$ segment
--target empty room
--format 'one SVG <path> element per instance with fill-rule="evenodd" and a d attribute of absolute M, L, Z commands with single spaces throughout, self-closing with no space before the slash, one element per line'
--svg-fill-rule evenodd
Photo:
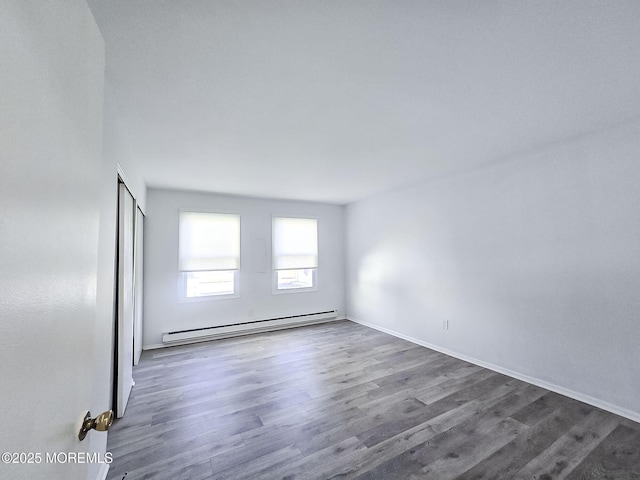
<path fill-rule="evenodd" d="M 0 0 L 0 381 L 0 478 L 13 480 L 498 479 L 640 479 L 640 2 L 633 0 L 404 0 L 64 0 Z"/>

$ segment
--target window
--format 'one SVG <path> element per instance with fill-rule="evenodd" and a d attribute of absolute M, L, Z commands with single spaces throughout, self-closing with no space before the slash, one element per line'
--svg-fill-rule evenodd
<path fill-rule="evenodd" d="M 313 288 L 315 284 L 315 269 L 297 269 L 295 270 L 280 270 L 276 272 L 277 289 L 281 290 L 301 288 Z"/>
<path fill-rule="evenodd" d="M 235 295 L 235 271 L 204 271 L 202 272 L 184 272 L 186 284 L 186 297 L 190 298 L 215 295 Z"/>
<path fill-rule="evenodd" d="M 179 269 L 182 276 L 184 297 L 189 298 L 237 295 L 237 275 L 240 264 L 240 215 L 181 211 L 179 227 Z"/>
<path fill-rule="evenodd" d="M 315 289 L 317 285 L 318 251 L 318 243 L 317 220 L 305 218 L 273 217 L 273 260 L 275 291 L 293 291 L 307 289 Z"/>

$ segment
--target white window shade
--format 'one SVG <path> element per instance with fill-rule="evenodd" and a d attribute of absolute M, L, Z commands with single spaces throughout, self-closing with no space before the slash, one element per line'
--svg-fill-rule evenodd
<path fill-rule="evenodd" d="M 273 217 L 273 260 L 274 270 L 307 269 L 314 269 L 318 267 L 318 244 L 317 219 Z"/>
<path fill-rule="evenodd" d="M 239 269 L 240 261 L 240 215 L 196 212 L 180 212 L 179 239 L 179 270 L 185 272 L 235 270 Z"/>

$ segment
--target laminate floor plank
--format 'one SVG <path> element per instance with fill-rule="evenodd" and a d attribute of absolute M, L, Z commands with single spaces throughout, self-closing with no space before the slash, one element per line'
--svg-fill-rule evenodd
<path fill-rule="evenodd" d="M 539 455 L 553 443 L 560 436 L 569 430 L 590 413 L 592 409 L 577 409 L 560 407 L 545 418 L 529 428 L 525 434 L 520 435 L 490 456 L 460 476 L 460 480 L 483 480 L 512 478 L 516 472 L 522 468 L 530 461 Z M 510 418 L 518 417 L 515 415 Z"/>
<path fill-rule="evenodd" d="M 367 448 L 355 437 L 349 437 L 324 449 L 315 451 L 308 455 L 286 464 L 282 464 L 279 468 L 270 469 L 255 478 L 255 480 L 270 480 L 277 478 L 291 480 L 314 479 L 324 478 L 326 472 L 345 462 L 350 456 L 357 455 Z"/>
<path fill-rule="evenodd" d="M 254 457 L 250 460 L 240 463 L 229 469 L 220 469 L 220 464 L 215 457 L 211 459 L 212 468 L 214 472 L 211 480 L 251 480 L 266 475 L 271 471 L 279 468 L 283 465 L 287 465 L 303 456 L 294 445 L 291 445 L 261 456 Z"/>
<path fill-rule="evenodd" d="M 637 430 L 620 425 L 607 436 L 567 477 L 568 480 L 614 479 L 619 480 L 640 480 L 640 437 Z"/>
<path fill-rule="evenodd" d="M 243 449 L 244 445 L 241 437 L 231 437 L 197 447 L 184 448 L 182 443 L 171 441 L 172 453 L 167 455 L 153 456 L 155 444 L 148 445 L 130 456 L 113 452 L 114 457 L 119 460 L 112 462 L 107 479 L 120 480 L 127 473 L 127 480 L 135 479 L 139 476 L 154 476 L 152 478 L 172 480 L 176 478 L 171 473 L 207 462 L 211 465 L 210 458 L 223 456 L 226 452 L 238 449 Z"/>
<path fill-rule="evenodd" d="M 542 479 L 549 479 L 558 480 L 566 478 L 584 459 L 588 454 L 598 446 L 603 439 L 617 427 L 618 422 L 615 416 L 598 410 L 594 410 L 580 422 L 560 437 L 539 455 L 532 460 L 523 468 L 514 474 L 513 478 L 518 480 L 531 479 L 535 475 Z"/>
<path fill-rule="evenodd" d="M 130 472 L 126 478 L 133 478 L 137 480 L 207 480 L 211 478 L 213 474 L 210 460 L 207 459 L 199 463 L 189 464 L 185 466 L 183 460 L 178 460 L 165 466 L 160 470 L 154 468 L 151 470 L 144 468 Z"/>
<path fill-rule="evenodd" d="M 443 419 L 451 412 L 454 405 L 460 405 L 464 408 L 456 409 L 456 419 L 462 421 L 469 415 L 475 415 L 480 409 L 489 407 L 503 399 L 505 395 L 512 392 L 516 388 L 508 385 L 501 385 L 484 395 L 479 395 L 471 401 L 461 401 L 457 396 L 453 395 L 428 406 L 416 410 L 414 414 L 409 414 L 398 420 L 388 420 L 356 435 L 366 445 L 370 447 L 396 435 L 400 435 L 415 426 L 422 424 L 435 418 Z"/>
<path fill-rule="evenodd" d="M 108 436 L 107 450 L 114 456 L 107 480 L 161 480 L 325 480 L 329 479 L 390 480 L 458 478 L 468 480 L 508 479 L 569 480 L 613 479 L 640 480 L 640 425 L 569 398 L 348 321 L 330 323 L 143 352 L 139 365 L 134 368 L 134 386 L 124 418 L 115 421 Z"/>
<path fill-rule="evenodd" d="M 501 447 L 526 431 L 528 427 L 510 418 L 508 418 L 496 424 L 488 433 L 475 435 L 472 439 L 459 445 L 451 451 L 424 467 L 418 475 L 412 476 L 416 478 L 425 478 L 443 480 L 456 479 L 463 473 Z"/>
<path fill-rule="evenodd" d="M 434 430 L 427 440 L 410 448 L 362 475 L 360 480 L 367 478 L 393 478 L 388 476 L 394 472 L 402 472 L 405 479 L 417 473 L 425 466 L 433 462 L 452 451 L 466 441 L 491 430 L 498 423 L 508 417 L 510 413 L 518 411 L 541 395 L 547 392 L 537 387 L 525 384 L 505 397 L 497 403 L 493 404 L 490 409 L 484 409 L 481 414 L 467 417 L 463 414 L 459 416 L 461 422 L 439 433 Z M 370 464 L 360 470 L 366 470 L 372 465 Z"/>

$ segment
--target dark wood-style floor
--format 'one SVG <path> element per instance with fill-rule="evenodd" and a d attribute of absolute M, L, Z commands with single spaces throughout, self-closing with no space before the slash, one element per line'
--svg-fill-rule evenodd
<path fill-rule="evenodd" d="M 108 479 L 125 480 L 157 479 L 188 480 L 213 479 L 360 479 L 640 479 L 640 424 L 509 377 L 473 365 L 353 323 L 346 321 L 146 352 L 134 373 L 136 383 L 124 418 L 113 424 L 107 447 L 114 457 Z"/>

